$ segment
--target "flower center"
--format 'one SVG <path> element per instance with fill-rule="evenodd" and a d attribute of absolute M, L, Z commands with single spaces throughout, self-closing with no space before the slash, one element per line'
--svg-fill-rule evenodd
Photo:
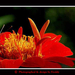
<path fill-rule="evenodd" d="M 20 50 L 22 57 L 23 61 L 24 60 L 30 57 L 34 56 L 34 51 L 35 53 L 36 46 L 33 40 L 34 40 L 34 37 L 33 36 L 29 36 L 23 35 L 20 39 L 19 36 L 21 36 L 17 33 L 18 34 L 12 33 L 10 35 L 9 33 L 9 38 L 7 38 L 5 37 L 4 45 L 0 45 L 2 46 L 1 51 L 3 57 L 6 58 L 10 58 L 8 59 L 12 58 L 10 59 L 15 59 L 19 57 L 20 55 L 19 51 Z M 27 40 L 27 38 L 28 38 L 28 39 Z M 19 50 L 18 49 L 19 47 Z"/>

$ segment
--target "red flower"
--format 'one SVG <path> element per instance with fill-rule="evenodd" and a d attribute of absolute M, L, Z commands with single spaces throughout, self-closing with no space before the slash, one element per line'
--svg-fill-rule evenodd
<path fill-rule="evenodd" d="M 61 63 L 67 65 L 71 67 L 73 67 L 74 64 L 72 60 L 75 60 L 75 58 L 71 59 L 73 58 L 66 57 L 69 56 L 73 55 L 73 53 L 70 48 L 67 47 L 61 43 L 59 41 L 62 36 L 60 35 L 56 35 L 52 33 L 45 33 L 45 31 L 48 26 L 50 21 L 48 20 L 47 20 L 41 29 L 40 32 L 38 30 L 34 22 L 29 18 L 28 18 L 34 35 L 35 36 L 34 41 L 35 39 L 36 48 L 35 52 L 35 56 L 27 59 L 25 61 L 22 65 L 22 66 L 27 67 L 37 67 L 52 68 L 59 68 L 62 66 L 58 63 Z"/>
<path fill-rule="evenodd" d="M 23 63 L 23 60 L 21 59 L 21 56 L 18 57 L 18 58 L 15 58 L 15 59 L 14 58 L 13 59 L 10 56 L 12 56 L 14 53 L 10 53 L 10 52 L 8 52 L 8 50 L 6 49 L 6 47 L 4 47 L 5 36 L 6 38 L 9 38 L 9 35 L 11 34 L 10 32 L 4 32 L 0 34 L 0 68 L 19 68 L 21 64 Z M 20 55 L 20 54 L 19 55 Z M 15 56 L 16 56 L 16 55 Z"/>
<path fill-rule="evenodd" d="M 59 41 L 61 37 L 61 35 L 56 35 L 52 33 L 45 33 L 46 29 L 47 28 L 49 24 L 49 20 L 45 21 L 47 22 L 45 23 L 40 31 L 40 33 L 38 30 L 35 24 L 32 20 L 33 19 L 28 18 L 34 35 L 34 37 L 32 36 L 28 36 L 28 41 L 27 38 L 26 40 L 27 36 L 22 34 L 24 33 L 21 31 L 23 31 L 22 27 L 20 27 L 17 34 L 13 31 L 13 33 L 8 32 L 2 33 L 0 35 L 1 42 L 0 53 L 1 51 L 0 58 L 0 67 L 21 67 L 19 66 L 26 67 L 34 67 L 49 68 L 61 68 L 61 67 L 60 63 L 73 67 L 74 64 L 72 60 L 75 60 L 75 58 L 70 58 L 66 56 L 70 56 L 73 55 L 73 54 L 70 48 L 67 47 L 61 43 Z M 18 63 L 18 66 L 15 65 Z M 23 64 L 22 61 L 22 59 L 23 60 Z M 10 65 L 10 66 L 8 65 L 9 63 Z M 11 63 L 13 64 L 10 64 Z M 22 63 L 22 66 L 21 64 Z"/>

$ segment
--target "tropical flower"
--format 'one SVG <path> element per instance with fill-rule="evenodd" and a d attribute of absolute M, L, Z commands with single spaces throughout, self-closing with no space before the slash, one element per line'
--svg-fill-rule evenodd
<path fill-rule="evenodd" d="M 18 67 L 34 67 L 49 68 L 61 68 L 60 62 L 61 63 L 67 65 L 71 67 L 73 67 L 74 64 L 72 60 L 75 60 L 75 58 L 70 58 L 66 56 L 70 56 L 74 54 L 73 53 L 70 48 L 66 47 L 66 46 L 59 42 L 61 37 L 63 36 L 59 35 L 56 35 L 52 33 L 45 33 L 46 30 L 48 26 L 50 21 L 48 19 L 45 23 L 41 29 L 39 33 L 39 31 L 36 26 L 32 19 L 28 18 L 29 21 L 33 32 L 34 36 L 29 36 L 23 35 L 23 29 L 21 26 L 19 29 L 17 33 L 17 35 L 13 29 L 13 33 L 9 32 L 4 32 L 0 34 L 0 40 L 1 38 L 0 43 L 0 67 L 12 67 L 10 68 L 15 67 L 13 68 Z"/>
<path fill-rule="evenodd" d="M 12 40 L 14 40 L 14 39 L 10 40 L 11 39 L 10 34 L 12 36 L 12 33 L 9 32 L 4 32 L 0 34 L 0 68 L 19 68 L 20 66 L 23 63 L 23 60 L 22 60 L 21 53 L 20 52 L 19 49 L 17 49 L 18 51 L 15 50 L 13 46 L 13 42 L 12 45 L 9 42 L 12 42 Z M 12 46 L 12 49 L 9 48 Z M 8 39 L 9 39 L 9 42 L 8 42 Z M 14 43 L 15 45 L 16 43 Z M 11 45 L 11 46 L 10 45 Z M 9 46 L 9 47 L 8 47 Z M 18 47 L 17 47 L 18 48 Z"/>

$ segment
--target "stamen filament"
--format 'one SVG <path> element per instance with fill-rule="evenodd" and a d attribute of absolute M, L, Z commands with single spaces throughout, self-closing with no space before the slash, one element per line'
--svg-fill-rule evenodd
<path fill-rule="evenodd" d="M 22 55 L 20 50 L 18 46 L 15 41 L 14 39 L 15 44 L 17 47 L 20 54 L 22 60 Z"/>
<path fill-rule="evenodd" d="M 27 38 L 26 40 L 27 36 L 25 35 L 24 35 L 19 39 L 20 34 L 18 32 L 17 34 L 13 32 L 14 33 L 9 34 L 9 38 L 6 38 L 5 36 L 5 40 L 3 45 L 5 49 L 2 50 L 5 51 L 3 54 L 5 58 L 10 58 L 15 59 L 19 57 L 20 54 L 22 60 L 25 61 L 25 59 L 29 58 L 33 56 L 34 56 L 34 52 L 36 48 L 36 46 L 34 42 L 34 37 L 32 36 L 28 36 L 28 40 Z M 5 52 L 6 52 L 6 53 L 5 54 Z"/>

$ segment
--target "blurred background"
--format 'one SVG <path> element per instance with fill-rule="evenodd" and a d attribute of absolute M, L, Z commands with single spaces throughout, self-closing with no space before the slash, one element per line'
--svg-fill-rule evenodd
<path fill-rule="evenodd" d="M 43 25 L 46 21 L 47 20 L 49 19 L 50 21 L 50 23 L 46 31 L 47 34 L 47 32 L 52 33 L 54 33 L 58 35 L 62 35 L 62 37 L 60 41 L 62 43 L 68 47 L 73 51 L 74 55 L 70 57 L 75 57 L 75 35 L 74 37 L 75 33 L 75 7 L 0 7 L 0 30 L 5 23 L 5 26 L 2 32 L 9 31 L 15 30 L 17 32 L 19 27 L 22 26 L 23 28 L 23 34 L 28 35 L 26 36 L 31 35 L 33 35 L 28 19 L 29 16 L 33 21 L 34 21 L 37 26 L 38 29 L 40 30 Z M 62 65 L 64 68 L 69 66 Z M 14 26 L 11 28 L 9 27 Z"/>

